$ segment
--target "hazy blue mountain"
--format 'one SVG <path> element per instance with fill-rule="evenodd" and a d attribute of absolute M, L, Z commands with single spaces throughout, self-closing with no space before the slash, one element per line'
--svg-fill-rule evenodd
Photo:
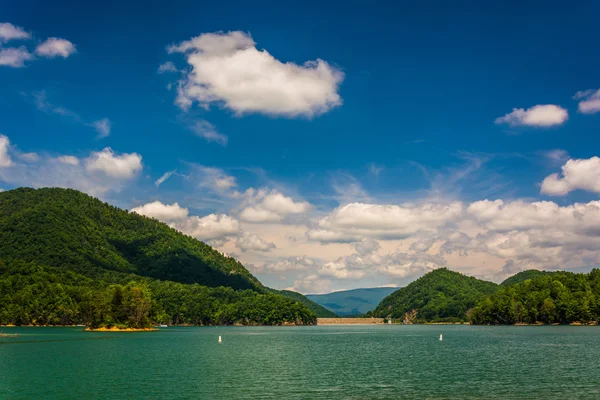
<path fill-rule="evenodd" d="M 397 287 L 382 287 L 378 288 L 363 288 L 344 291 L 340 291 L 327 294 L 312 294 L 306 295 L 309 299 L 322 306 L 341 316 L 363 314 L 376 308 L 379 303 L 386 297 L 398 289 Z"/>

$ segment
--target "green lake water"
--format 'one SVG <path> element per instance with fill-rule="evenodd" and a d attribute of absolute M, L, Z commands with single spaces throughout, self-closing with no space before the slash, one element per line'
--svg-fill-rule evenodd
<path fill-rule="evenodd" d="M 129 333 L 88 333 L 79 328 L 0 328 L 5 333 L 19 333 L 18 338 L 0 338 L 0 399 L 329 399 L 391 399 L 406 398 L 423 399 L 470 398 L 485 399 L 600 398 L 600 327 L 484 327 L 462 326 L 380 326 L 257 327 L 211 327 L 167 328 L 157 332 Z M 439 341 L 439 334 L 444 333 L 444 341 Z M 220 334 L 224 343 L 216 342 Z"/>

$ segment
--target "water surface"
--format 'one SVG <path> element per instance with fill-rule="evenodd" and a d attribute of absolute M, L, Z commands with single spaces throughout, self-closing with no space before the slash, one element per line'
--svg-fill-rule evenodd
<path fill-rule="evenodd" d="M 0 338 L 0 399 L 160 399 L 395 399 L 399 398 L 432 399 L 462 398 L 485 399 L 566 398 L 600 398 L 600 327 L 526 327 L 420 326 L 372 326 L 262 327 L 207 327 L 167 328 L 157 332 L 129 333 L 88 333 L 79 328 L 1 328 L 6 333 L 19 333 L 19 338 Z M 216 342 L 219 335 L 223 336 L 223 344 Z M 444 341 L 439 341 L 439 333 L 444 333 Z"/>

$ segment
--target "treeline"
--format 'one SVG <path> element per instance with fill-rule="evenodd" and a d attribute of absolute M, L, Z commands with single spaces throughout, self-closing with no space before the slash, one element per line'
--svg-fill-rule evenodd
<path fill-rule="evenodd" d="M 587 323 L 600 321 L 600 269 L 594 269 L 588 274 L 580 274 L 565 272 L 555 272 L 539 275 L 515 285 L 503 288 L 481 302 L 468 313 L 472 324 L 516 324 L 521 323 L 534 324 L 539 322 L 549 324 L 555 323 L 562 324 L 577 322 Z"/>
<path fill-rule="evenodd" d="M 134 275 L 124 275 L 109 273 L 92 279 L 68 270 L 43 266 L 19 260 L 0 260 L 0 324 L 29 325 L 66 325 L 83 324 L 94 328 L 104 326 L 123 326 L 141 328 L 157 324 L 231 325 L 235 324 L 250 325 L 315 324 L 316 316 L 305 306 L 291 299 L 272 293 L 262 293 L 252 290 L 237 290 L 227 287 L 214 287 L 155 280 Z"/>

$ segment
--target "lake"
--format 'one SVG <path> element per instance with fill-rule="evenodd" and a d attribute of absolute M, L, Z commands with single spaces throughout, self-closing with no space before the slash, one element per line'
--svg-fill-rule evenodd
<path fill-rule="evenodd" d="M 157 332 L 129 333 L 88 333 L 79 328 L 0 328 L 5 333 L 19 333 L 19 338 L 0 338 L 0 399 L 252 399 L 343 399 L 452 398 L 503 399 L 548 398 L 600 398 L 600 327 L 545 326 L 541 327 L 503 327 L 396 325 L 370 326 L 250 327 L 170 327 Z M 439 334 L 444 333 L 444 341 L 439 341 Z M 216 342 L 220 334 L 224 343 Z"/>

